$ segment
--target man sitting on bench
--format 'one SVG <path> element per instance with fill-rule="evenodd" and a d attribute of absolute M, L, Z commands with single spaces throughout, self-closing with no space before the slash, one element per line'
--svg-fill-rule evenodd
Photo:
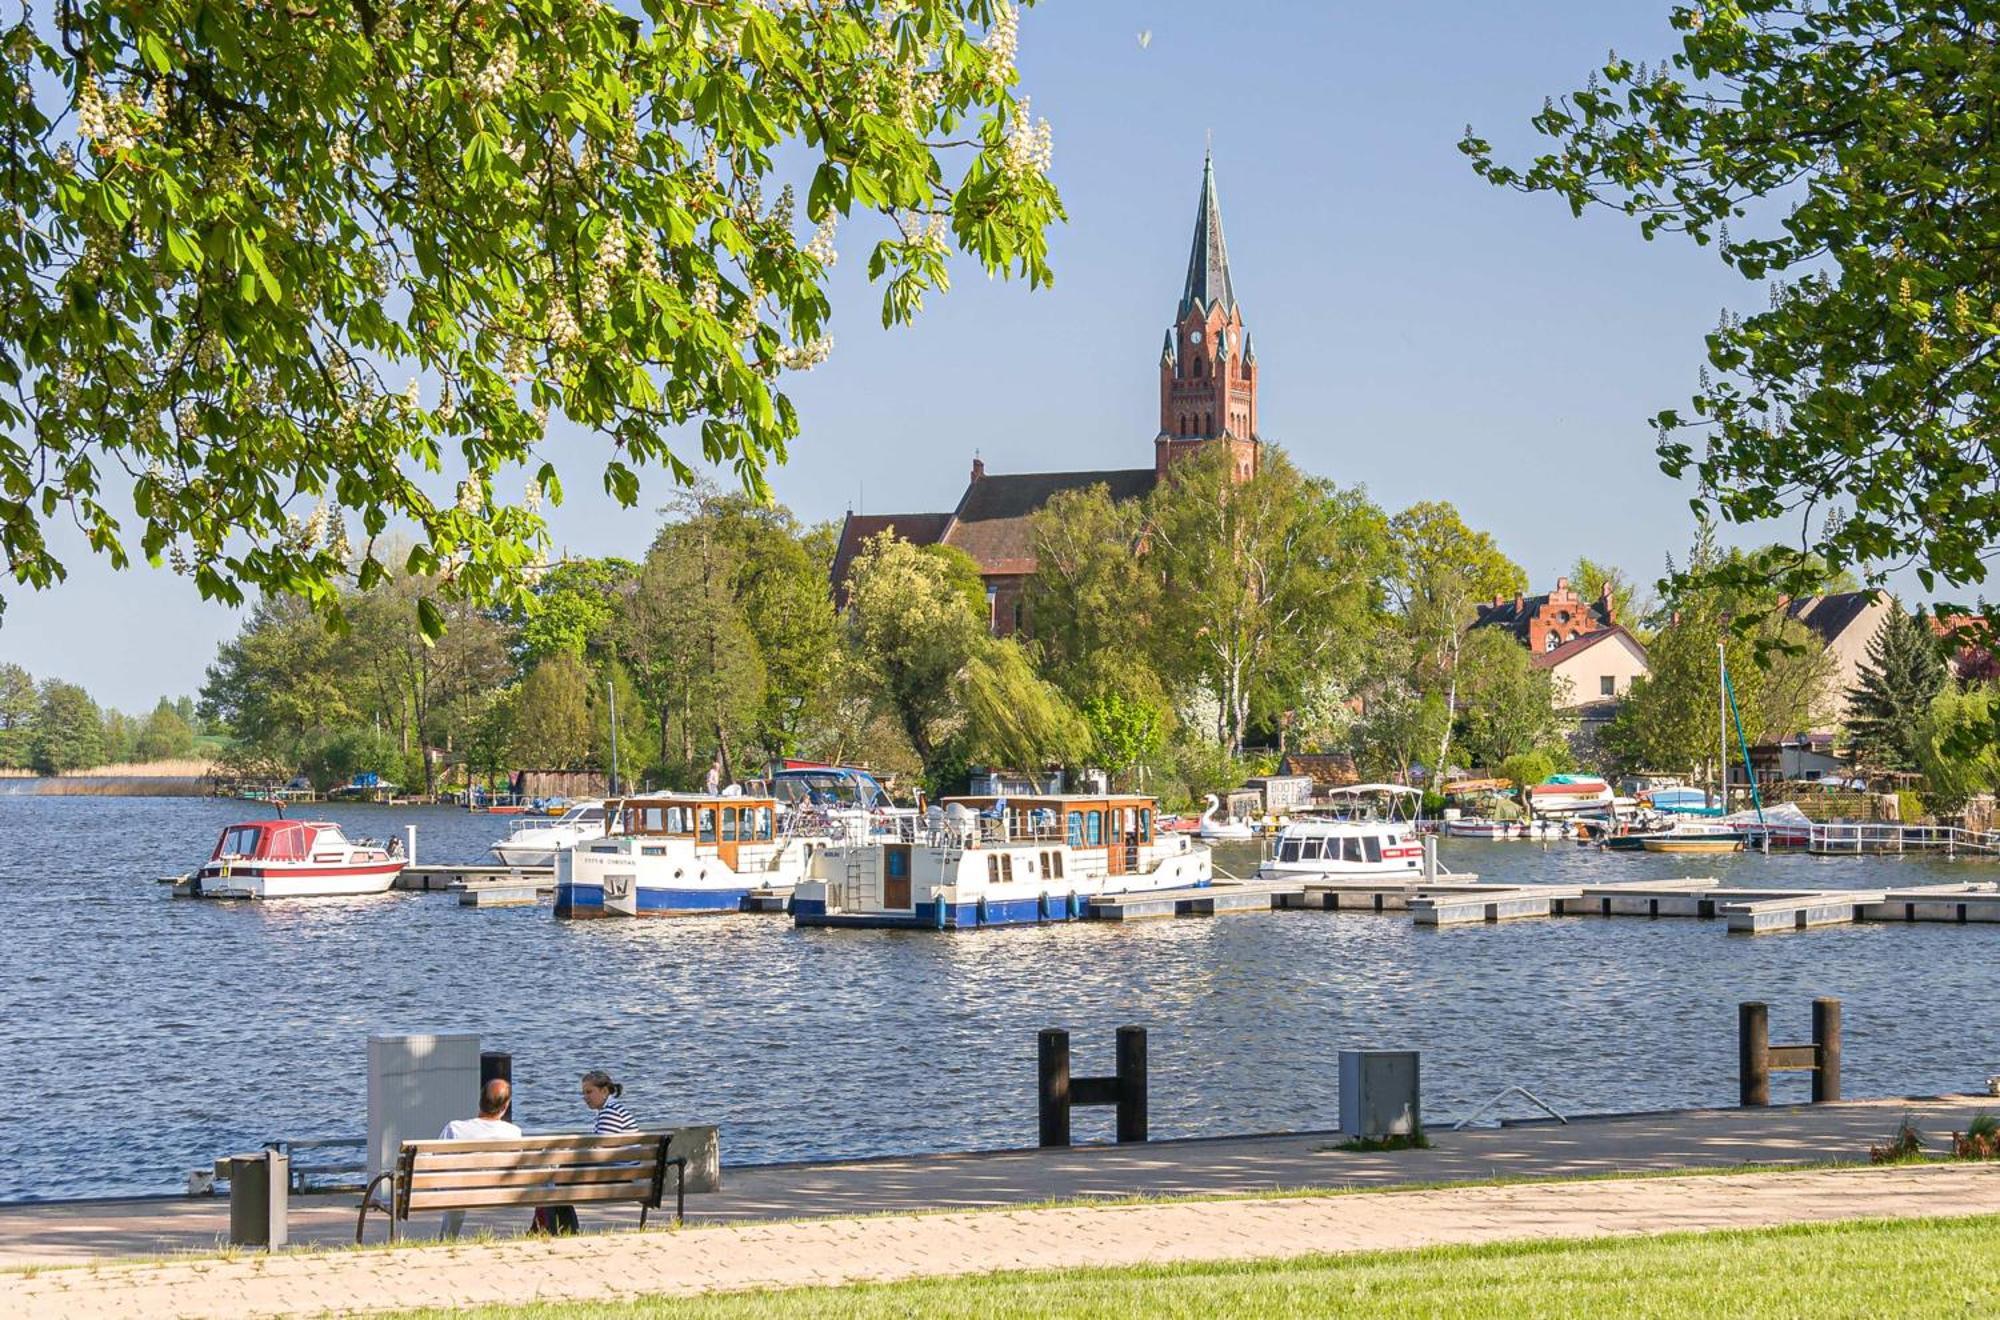
<path fill-rule="evenodd" d="M 479 1101 L 479 1117 L 472 1119 L 460 1119 L 449 1122 L 440 1134 L 439 1140 L 497 1140 L 520 1139 L 523 1135 L 519 1127 L 504 1118 L 511 1104 L 511 1088 L 508 1080 L 493 1078 L 482 1086 Z M 442 1234 L 445 1239 L 456 1239 L 461 1233 L 465 1217 L 463 1209 L 444 1212 Z"/>

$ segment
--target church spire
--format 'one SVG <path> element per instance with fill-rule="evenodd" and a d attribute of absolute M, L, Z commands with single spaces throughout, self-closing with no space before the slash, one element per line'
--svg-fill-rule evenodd
<path fill-rule="evenodd" d="M 1219 307 L 1226 311 L 1234 310 L 1235 304 L 1219 207 L 1214 180 L 1212 153 L 1206 153 L 1202 186 L 1185 285 L 1177 316 L 1184 318 L 1197 303 L 1206 311 Z"/>

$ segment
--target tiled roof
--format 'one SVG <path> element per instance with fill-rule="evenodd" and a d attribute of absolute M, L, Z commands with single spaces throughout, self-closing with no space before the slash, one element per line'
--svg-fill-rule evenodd
<path fill-rule="evenodd" d="M 1339 787 L 1359 782 L 1359 774 L 1352 757 L 1342 754 L 1287 753 L 1281 760 L 1278 768 L 1280 774 L 1311 777 L 1316 787 Z"/>
<path fill-rule="evenodd" d="M 865 541 L 885 531 L 891 531 L 901 538 L 918 545 L 936 544 L 951 522 L 951 514 L 929 513 L 862 515 L 849 513 L 843 524 L 833 560 L 831 575 L 836 601 L 844 606 L 846 595 L 846 582 L 853 560 L 860 553 Z"/>
<path fill-rule="evenodd" d="M 1152 490 L 1157 476 L 1153 468 L 1062 473 L 984 474 L 972 480 L 940 539 L 969 553 L 986 574 L 1030 573 L 1035 566 L 1031 517 L 1059 492 L 1105 485 L 1114 501 L 1142 498 Z"/>
<path fill-rule="evenodd" d="M 1552 650 L 1534 654 L 1530 657 L 1532 666 L 1545 669 L 1554 667 L 1602 642 L 1615 637 L 1622 637 L 1637 650 L 1641 658 L 1645 658 L 1645 648 L 1622 626 L 1614 625 L 1582 636 L 1565 643 Z"/>
<path fill-rule="evenodd" d="M 1857 591 L 1795 599 L 1786 606 L 1788 616 L 1803 623 L 1830 644 L 1836 640 L 1864 614 L 1874 601 L 1874 592 Z"/>

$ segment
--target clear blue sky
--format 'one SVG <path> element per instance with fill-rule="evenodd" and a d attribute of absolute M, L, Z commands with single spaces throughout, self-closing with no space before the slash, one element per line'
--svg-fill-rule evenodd
<path fill-rule="evenodd" d="M 1390 511 L 1424 498 L 1452 501 L 1545 587 L 1580 553 L 1612 562 L 1646 582 L 1690 539 L 1689 490 L 1659 474 L 1645 417 L 1692 392 L 1704 334 L 1721 308 L 1763 301 L 1705 250 L 1669 241 L 1649 244 L 1613 215 L 1573 220 L 1558 201 L 1500 192 L 1475 177 L 1454 146 L 1467 122 L 1514 156 L 1535 146 L 1527 121 L 1548 94 L 1578 85 L 1608 50 L 1651 61 L 1674 49 L 1665 0 L 1554 0 L 1515 6 L 1444 0 L 1419 5 L 1291 0 L 1046 0 L 1022 22 L 1023 87 L 1055 128 L 1054 172 L 1070 217 L 1053 239 L 1054 289 L 988 281 L 966 262 L 914 328 L 879 330 L 879 295 L 865 284 L 866 234 L 847 232 L 835 276 L 834 357 L 792 385 L 804 430 L 774 488 L 802 517 L 951 508 L 977 449 L 994 472 L 1150 465 L 1157 420 L 1157 354 L 1183 279 L 1206 135 L 1211 132 L 1235 287 L 1260 355 L 1262 430 L 1307 469 L 1366 489 Z M 50 594 L 9 591 L 0 658 L 81 682 L 101 701 L 134 710 L 199 687 L 206 664 L 240 619 L 165 571 L 111 572 L 69 536 L 71 579 Z M 572 434 L 550 442 L 571 496 L 552 519 L 559 545 L 578 554 L 641 553 L 670 490 L 656 474 L 637 509 L 622 512 L 598 490 L 602 443 Z"/>

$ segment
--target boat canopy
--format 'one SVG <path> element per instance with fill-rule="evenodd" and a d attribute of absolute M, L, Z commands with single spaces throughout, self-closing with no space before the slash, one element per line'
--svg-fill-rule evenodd
<path fill-rule="evenodd" d="M 1422 790 L 1405 785 L 1382 783 L 1359 784 L 1326 789 L 1326 796 L 1356 796 L 1374 793 L 1398 794 L 1418 798 L 1423 796 Z"/>
<path fill-rule="evenodd" d="M 772 775 L 770 785 L 772 796 L 787 806 L 805 802 L 815 806 L 857 807 L 867 809 L 891 805 L 889 794 L 872 774 L 854 767 L 831 765 L 788 765 Z"/>
<path fill-rule="evenodd" d="M 227 826 L 222 832 L 210 859 L 235 858 L 277 861 L 300 861 L 309 859 L 316 845 L 323 840 L 326 844 L 345 845 L 347 841 L 337 825 L 330 822 L 306 822 L 281 819 L 271 819 Z"/>

